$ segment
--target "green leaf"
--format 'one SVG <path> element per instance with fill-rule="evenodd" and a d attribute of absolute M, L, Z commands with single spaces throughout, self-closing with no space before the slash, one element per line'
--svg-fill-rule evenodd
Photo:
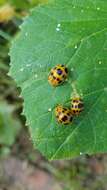
<path fill-rule="evenodd" d="M 11 67 L 10 71 L 11 75 L 16 81 L 18 86 L 20 86 L 22 90 L 22 95 L 24 99 L 24 113 L 26 116 L 33 142 L 35 147 L 39 149 L 48 159 L 58 159 L 75 157 L 81 154 L 92 154 L 100 152 L 107 152 L 107 1 L 105 0 L 59 0 L 53 0 L 48 5 L 36 7 L 31 14 L 24 22 L 21 28 L 21 33 L 19 33 L 12 46 L 11 51 Z M 70 105 L 70 98 L 75 90 L 81 95 L 82 94 L 85 106 L 84 112 L 78 117 L 74 119 L 73 124 L 66 126 L 59 125 L 56 121 L 54 113 L 54 109 L 57 104 Z M 67 66 L 69 70 L 69 74 L 68 81 L 56 88 L 50 86 L 47 80 L 48 73 L 52 67 L 59 63 Z"/>
<path fill-rule="evenodd" d="M 21 123 L 13 116 L 13 113 L 14 107 L 9 105 L 8 104 L 4 102 L 0 102 L 0 144 L 3 148 L 4 150 L 6 146 L 7 147 L 8 147 L 14 143 L 16 135 L 17 135 L 21 127 Z M 0 148 L 0 156 L 1 154 L 1 146 Z"/>

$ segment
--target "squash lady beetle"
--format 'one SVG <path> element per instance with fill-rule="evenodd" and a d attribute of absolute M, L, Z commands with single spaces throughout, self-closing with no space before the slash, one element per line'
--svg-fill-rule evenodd
<path fill-rule="evenodd" d="M 57 65 L 53 68 L 51 70 L 48 77 L 48 80 L 51 85 L 55 87 L 63 83 L 67 77 L 68 73 L 68 70 L 66 66 L 60 64 L 58 65 Z"/>
<path fill-rule="evenodd" d="M 55 110 L 55 114 L 58 122 L 63 124 L 66 125 L 72 123 L 73 117 L 71 109 L 63 107 L 63 106 L 60 105 L 56 107 Z"/>
<path fill-rule="evenodd" d="M 79 97 L 73 97 L 71 101 L 71 106 L 72 114 L 75 116 L 79 115 L 83 110 L 84 109 L 84 105 L 83 100 Z"/>

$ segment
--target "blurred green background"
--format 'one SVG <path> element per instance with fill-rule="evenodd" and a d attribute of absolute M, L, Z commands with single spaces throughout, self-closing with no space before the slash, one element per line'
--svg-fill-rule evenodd
<path fill-rule="evenodd" d="M 99 190 L 107 190 L 107 154 L 102 155 L 90 156 L 86 155 L 69 161 L 65 160 L 49 162 L 36 150 L 33 149 L 32 144 L 27 126 L 25 124 L 25 117 L 21 115 L 23 107 L 23 101 L 20 95 L 20 89 L 16 87 L 15 83 L 10 76 L 8 76 L 10 58 L 9 60 L 9 50 L 12 40 L 19 31 L 19 26 L 23 21 L 24 17 L 28 15 L 31 8 L 41 3 L 44 3 L 48 0 L 0 0 L 0 190 L 8 190 L 12 189 L 17 190 L 46 190 Z"/>

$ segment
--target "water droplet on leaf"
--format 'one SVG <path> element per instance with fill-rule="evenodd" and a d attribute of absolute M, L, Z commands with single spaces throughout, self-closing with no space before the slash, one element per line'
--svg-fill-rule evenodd
<path fill-rule="evenodd" d="M 101 60 L 100 62 L 99 60 L 99 64 L 102 64 Z"/>
<path fill-rule="evenodd" d="M 60 31 L 60 28 L 56 28 L 56 31 Z"/>
<path fill-rule="evenodd" d="M 106 91 L 107 93 L 107 87 L 104 87 L 104 91 Z"/>
<path fill-rule="evenodd" d="M 74 71 L 74 68 L 71 68 L 71 71 Z"/>
<path fill-rule="evenodd" d="M 35 78 L 39 77 L 37 76 L 39 75 L 35 74 Z"/>
<path fill-rule="evenodd" d="M 26 31 L 25 36 L 28 36 L 28 33 Z"/>
<path fill-rule="evenodd" d="M 25 68 L 21 68 L 20 71 L 22 72 L 24 69 Z"/>
<path fill-rule="evenodd" d="M 97 7 L 97 10 L 100 10 L 100 7 Z"/>
<path fill-rule="evenodd" d="M 80 156 L 81 155 L 84 153 L 80 152 Z"/>
<path fill-rule="evenodd" d="M 61 25 L 60 22 L 57 26 L 58 27 L 62 26 Z"/>
<path fill-rule="evenodd" d="M 84 11 L 82 8 L 81 12 L 83 13 Z"/>
<path fill-rule="evenodd" d="M 31 65 L 32 64 L 27 64 L 26 67 L 30 67 Z"/>

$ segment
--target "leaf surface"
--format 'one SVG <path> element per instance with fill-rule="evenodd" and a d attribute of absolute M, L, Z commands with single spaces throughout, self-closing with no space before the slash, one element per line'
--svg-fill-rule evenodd
<path fill-rule="evenodd" d="M 24 110 L 30 130 L 34 146 L 40 150 L 48 159 L 54 159 L 71 158 L 83 154 L 93 154 L 99 152 L 107 152 L 107 1 L 105 0 L 59 0 L 53 0 L 49 4 L 35 8 L 24 22 L 21 28 L 21 32 L 19 33 L 12 46 L 10 54 L 11 56 L 11 67 L 10 71 L 11 75 L 16 81 L 18 86 L 20 86 L 22 90 L 22 95 L 24 99 Z M 56 121 L 54 113 L 54 109 L 57 104 L 70 105 L 70 99 L 75 89 L 81 96 L 82 94 L 85 106 L 84 112 L 79 117 L 75 118 L 72 125 L 64 126 L 59 125 Z M 47 79 L 50 69 L 59 63 L 67 66 L 69 70 L 69 75 L 68 80 L 62 85 L 56 88 L 50 86 Z"/>

